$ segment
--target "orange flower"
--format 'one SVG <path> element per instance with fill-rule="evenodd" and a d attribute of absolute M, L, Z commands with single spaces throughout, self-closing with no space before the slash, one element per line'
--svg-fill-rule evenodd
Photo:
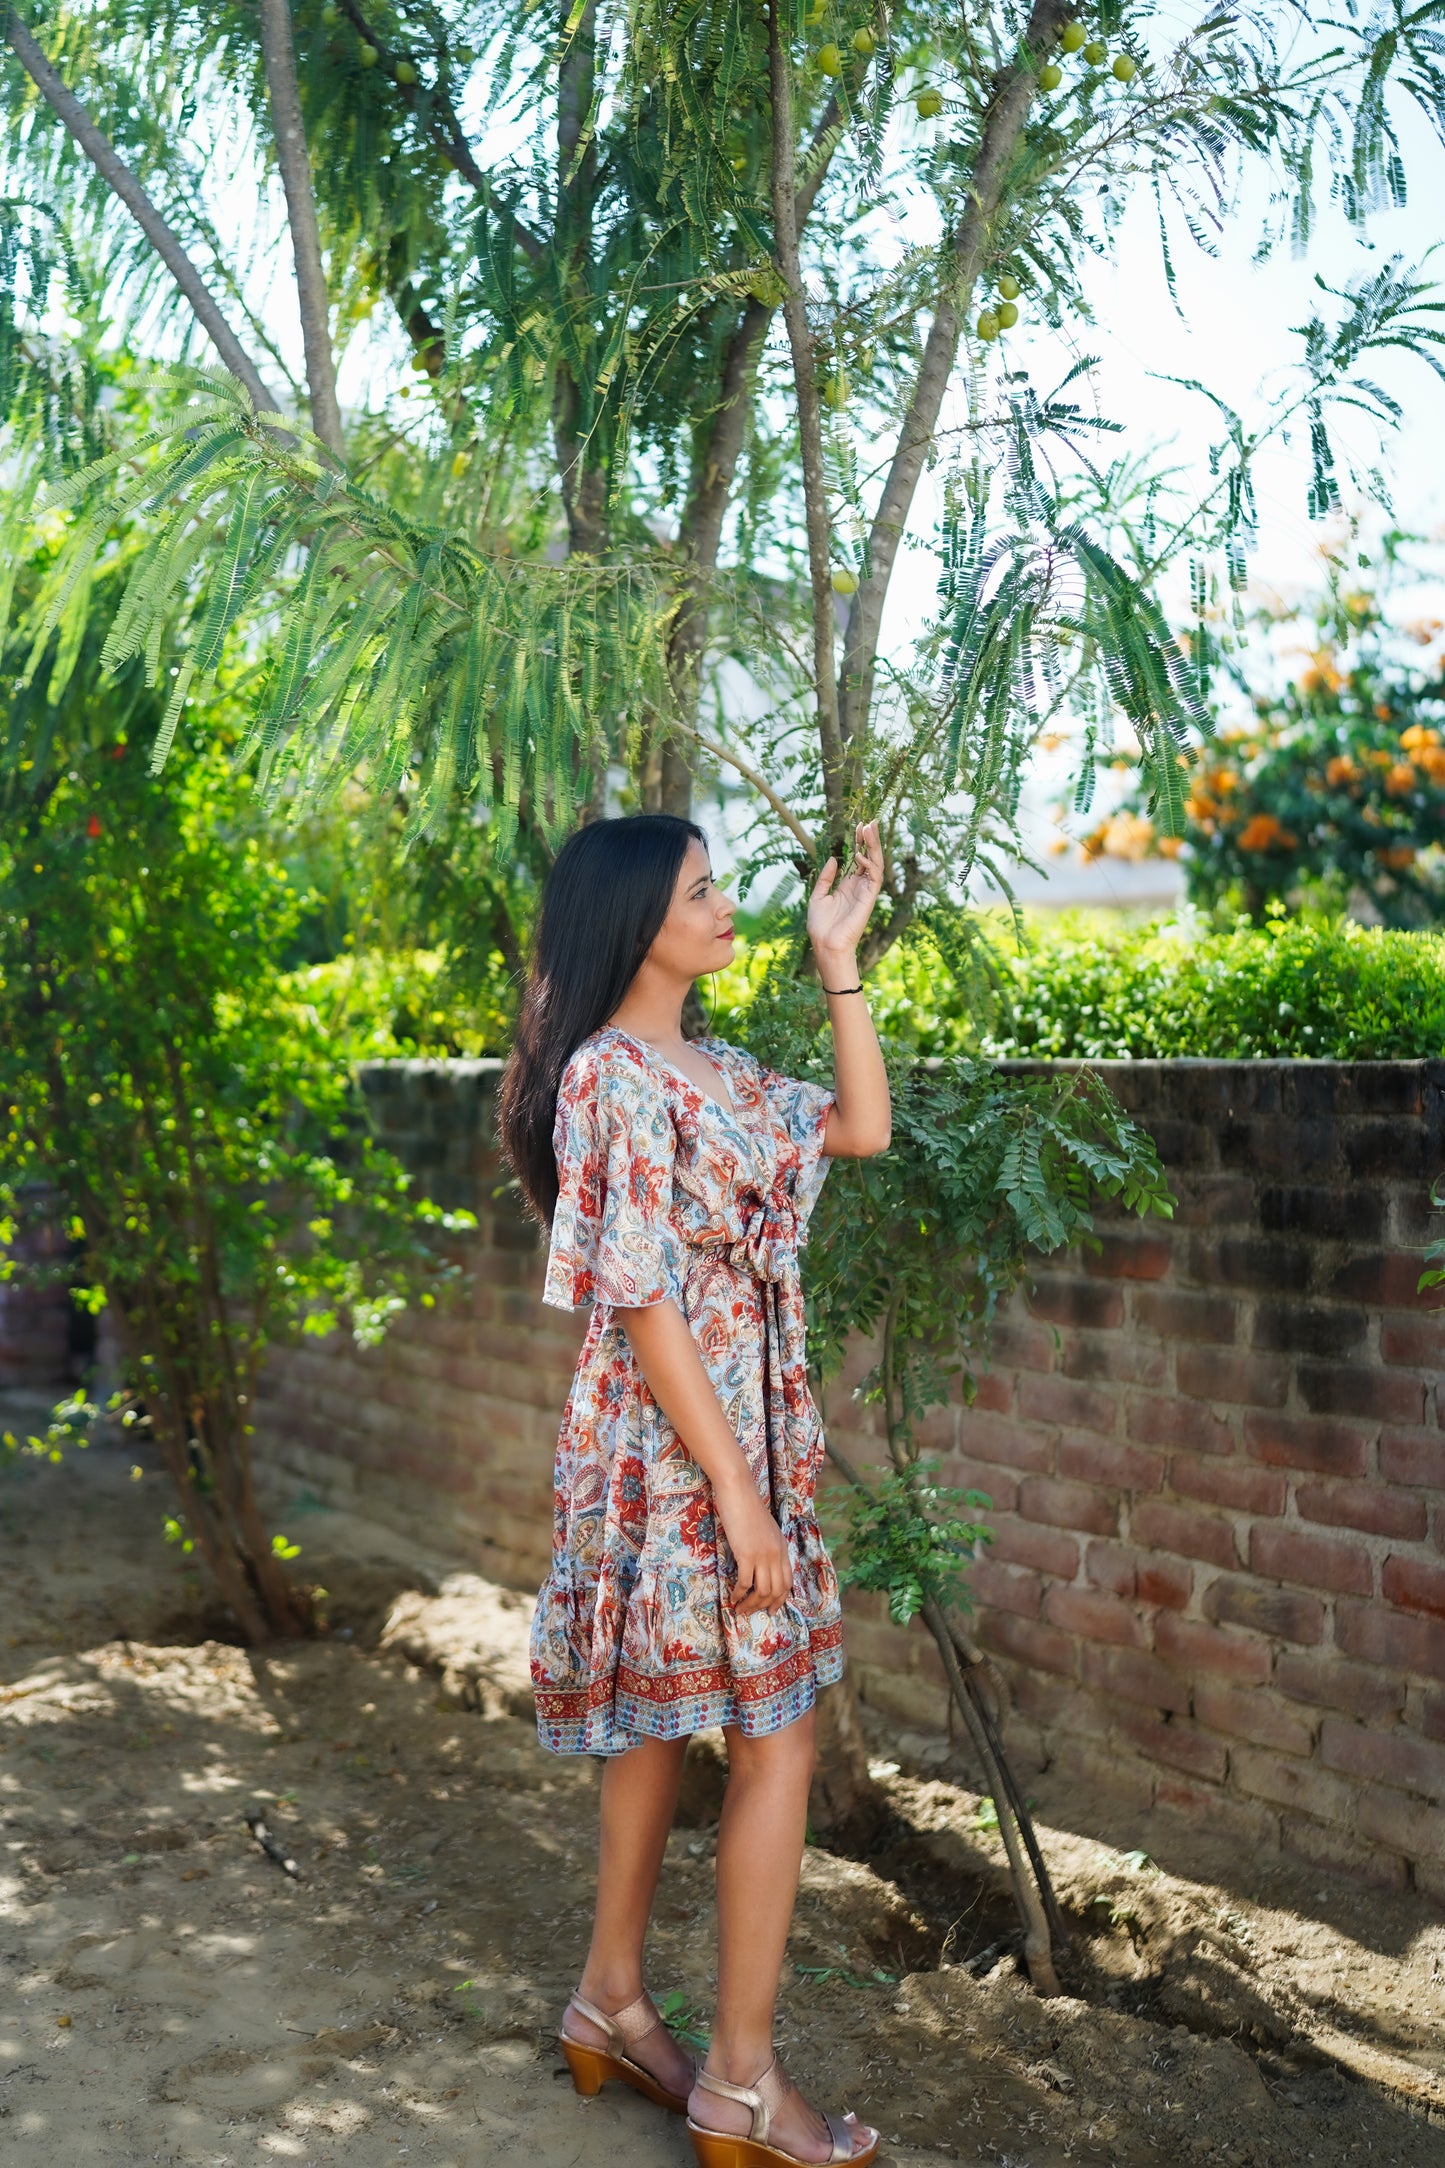
<path fill-rule="evenodd" d="M 1417 765 L 1437 784 L 1445 784 L 1445 747 L 1431 746 L 1416 756 Z"/>
<path fill-rule="evenodd" d="M 1346 755 L 1340 755 L 1332 758 L 1327 764 L 1325 773 L 1327 782 L 1331 785 L 1337 787 L 1355 780 L 1360 772 L 1352 758 Z"/>
<path fill-rule="evenodd" d="M 1394 870 L 1401 870 L 1410 866 L 1415 862 L 1417 855 L 1416 848 L 1408 845 L 1401 845 L 1377 851 L 1375 855 L 1381 865 Z"/>
<path fill-rule="evenodd" d="M 1274 847 L 1291 851 L 1297 844 L 1297 838 L 1284 828 L 1273 814 L 1259 813 L 1252 816 L 1240 834 L 1238 840 L 1240 849 L 1250 852 L 1263 852 Z"/>
<path fill-rule="evenodd" d="M 1227 794 L 1239 790 L 1240 782 L 1238 775 L 1230 769 L 1221 768 L 1214 771 L 1207 779 L 1210 788 L 1221 794 Z"/>
<path fill-rule="evenodd" d="M 1409 795 L 1416 787 L 1416 776 L 1414 766 L 1408 762 L 1402 762 L 1391 766 L 1386 777 L 1386 790 L 1389 795 L 1400 797 Z"/>
<path fill-rule="evenodd" d="M 1439 731 L 1416 724 L 1411 726 L 1401 733 L 1399 744 L 1404 750 L 1414 753 L 1426 748 L 1439 746 L 1441 741 Z"/>
<path fill-rule="evenodd" d="M 1377 702 L 1374 706 L 1374 715 L 1378 721 L 1387 722 L 1391 720 L 1393 711 L 1388 702 Z"/>
<path fill-rule="evenodd" d="M 1162 836 L 1157 839 L 1156 847 L 1159 855 L 1168 859 L 1177 859 L 1182 851 L 1184 839 L 1176 836 Z"/>
<path fill-rule="evenodd" d="M 1337 693 L 1343 688 L 1345 681 L 1335 664 L 1334 650 L 1323 648 L 1315 653 L 1300 676 L 1299 685 L 1301 692 L 1307 695 L 1318 693 Z"/>
<path fill-rule="evenodd" d="M 1219 811 L 1217 801 L 1195 788 L 1186 801 L 1186 813 L 1189 818 L 1196 821 L 1204 821 Z"/>

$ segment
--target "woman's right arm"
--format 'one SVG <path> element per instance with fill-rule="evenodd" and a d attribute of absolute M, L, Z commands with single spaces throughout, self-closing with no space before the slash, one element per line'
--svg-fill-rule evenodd
<path fill-rule="evenodd" d="M 654 1400 L 711 1483 L 715 1506 L 739 1569 L 734 1588 L 735 1609 L 741 1616 L 778 1608 L 792 1592 L 792 1563 L 780 1526 L 759 1494 L 745 1456 L 713 1388 L 687 1322 L 679 1306 L 670 1298 L 644 1307 L 615 1309 Z"/>

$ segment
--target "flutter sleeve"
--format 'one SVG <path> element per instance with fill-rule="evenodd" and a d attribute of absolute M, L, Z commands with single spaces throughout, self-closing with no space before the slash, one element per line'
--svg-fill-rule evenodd
<path fill-rule="evenodd" d="M 627 1307 L 648 1307 L 668 1298 L 681 1301 L 683 1245 L 671 1219 L 676 1137 L 665 1098 L 655 1078 L 623 1051 L 583 1048 L 568 1066 L 559 1095 L 554 1141 L 559 1177 L 559 1200 L 553 1217 L 544 1302 L 567 1310 L 589 1301 Z"/>

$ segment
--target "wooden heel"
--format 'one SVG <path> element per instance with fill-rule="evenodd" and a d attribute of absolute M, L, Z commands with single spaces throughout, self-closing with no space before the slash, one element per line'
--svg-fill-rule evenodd
<path fill-rule="evenodd" d="M 581 2097 L 593 2097 L 598 2093 L 609 2076 L 621 2076 L 612 2059 L 605 2052 L 593 2049 L 571 2040 L 562 2035 L 560 2044 L 571 2073 L 575 2090 Z"/>
<path fill-rule="evenodd" d="M 756 2163 L 765 2168 L 768 2162 L 780 2160 L 784 2157 L 770 2148 L 760 2146 L 746 2136 L 704 2130 L 689 2120 L 688 2129 L 700 2168 L 755 2168 Z"/>

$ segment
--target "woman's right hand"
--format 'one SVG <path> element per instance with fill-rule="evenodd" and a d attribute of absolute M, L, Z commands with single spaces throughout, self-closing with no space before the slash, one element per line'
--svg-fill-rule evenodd
<path fill-rule="evenodd" d="M 733 1590 L 735 1613 L 741 1617 L 779 1608 L 792 1594 L 793 1566 L 786 1540 L 770 1509 L 753 1486 L 749 1475 L 725 1496 L 714 1495 L 715 1506 L 738 1568 Z"/>

